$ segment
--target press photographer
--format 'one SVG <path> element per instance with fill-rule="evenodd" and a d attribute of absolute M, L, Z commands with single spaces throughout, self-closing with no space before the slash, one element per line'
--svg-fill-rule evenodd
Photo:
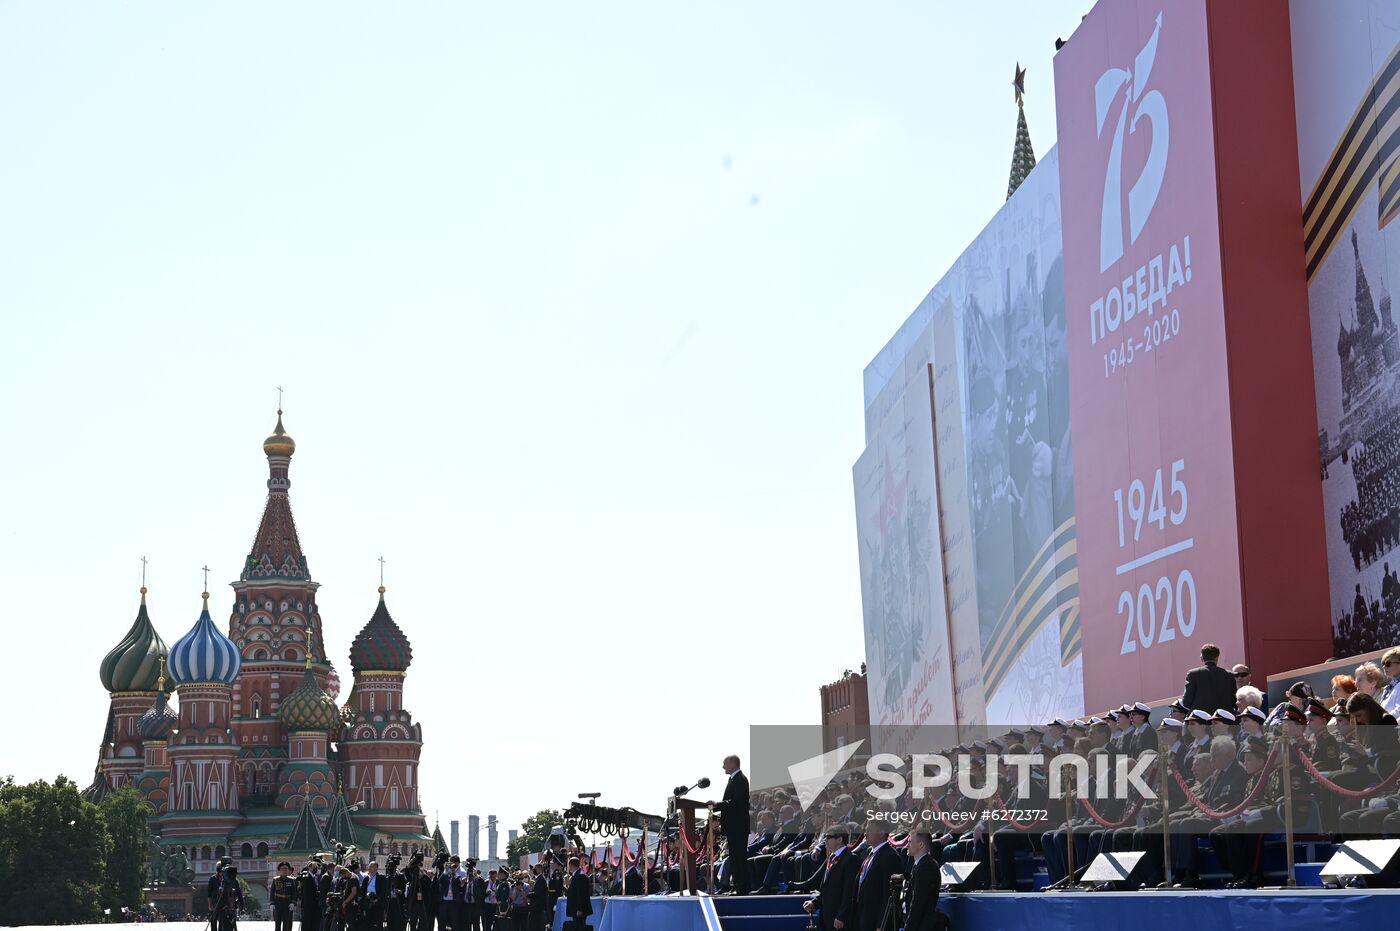
<path fill-rule="evenodd" d="M 243 899 L 236 868 L 224 857 L 210 881 L 209 913 L 212 931 L 235 931 L 237 924 L 237 916 L 242 909 Z"/>

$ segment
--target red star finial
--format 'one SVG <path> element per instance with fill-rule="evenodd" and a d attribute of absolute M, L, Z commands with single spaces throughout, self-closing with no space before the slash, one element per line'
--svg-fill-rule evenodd
<path fill-rule="evenodd" d="M 1013 82 L 1013 86 L 1015 90 L 1015 99 L 1018 106 L 1023 105 L 1024 86 L 1026 70 L 1020 66 L 1018 61 L 1016 65 Z"/>

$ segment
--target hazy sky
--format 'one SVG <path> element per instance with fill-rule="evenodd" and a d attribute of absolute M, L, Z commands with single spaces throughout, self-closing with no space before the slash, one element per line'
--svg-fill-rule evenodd
<path fill-rule="evenodd" d="M 726 752 L 746 753 L 750 723 L 817 723 L 820 686 L 864 657 L 850 466 L 863 449 L 860 371 L 1003 201 L 1014 136 L 1013 65 L 1028 65 L 1027 117 L 1038 153 L 1054 143 L 1053 39 L 1070 34 L 1089 1 L 1057 3 L 100 3 L 10 3 L 0 6 L 0 348 L 6 446 L 0 549 L 7 612 L 0 689 L 17 729 L 0 770 L 20 778 L 90 777 L 107 705 L 97 667 L 136 613 L 141 556 L 150 557 L 150 616 L 169 644 L 193 625 L 206 561 L 222 624 L 267 491 L 261 441 L 273 426 L 277 384 L 286 386 L 286 426 L 298 443 L 290 491 L 334 662 L 348 679 L 348 644 L 373 611 L 382 553 L 391 612 L 415 645 L 404 698 L 425 732 L 421 787 L 429 820 L 496 813 L 509 823 L 592 790 L 606 803 L 659 812 L 671 785 L 719 773 Z"/>

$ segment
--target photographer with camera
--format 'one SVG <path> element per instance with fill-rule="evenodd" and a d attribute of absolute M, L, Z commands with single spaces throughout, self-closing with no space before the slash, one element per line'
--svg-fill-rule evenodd
<path fill-rule="evenodd" d="M 324 897 L 324 908 L 322 922 L 322 931 L 345 931 L 356 926 L 358 917 L 360 885 L 358 874 L 348 866 L 338 865 L 333 868 L 333 877 L 330 881 L 330 889 Z M 351 865 L 358 865 L 357 860 Z"/>
<path fill-rule="evenodd" d="M 405 901 L 407 885 L 405 874 L 399 871 L 402 856 L 394 854 L 386 859 L 384 880 L 387 896 L 384 905 L 384 920 L 386 931 L 405 931 L 406 917 Z"/>
<path fill-rule="evenodd" d="M 243 898 L 237 875 L 237 870 L 228 859 L 224 858 L 211 878 L 210 917 L 212 931 L 236 931 L 237 917 L 242 908 Z"/>
<path fill-rule="evenodd" d="M 468 858 L 462 862 L 466 867 L 466 877 L 462 885 L 462 899 L 461 903 L 462 925 L 456 931 L 481 931 L 484 906 L 486 895 L 486 883 L 477 870 L 478 861 L 474 858 Z"/>
<path fill-rule="evenodd" d="M 406 931 L 426 931 L 423 927 L 425 907 L 424 878 L 423 862 L 425 853 L 416 850 L 410 857 L 409 864 L 403 872 L 405 927 Z"/>
<path fill-rule="evenodd" d="M 464 885 L 468 877 L 467 871 L 462 869 L 460 857 L 453 855 L 436 877 L 436 894 L 438 902 L 438 923 L 442 931 L 462 931 L 462 910 L 461 906 Z"/>
<path fill-rule="evenodd" d="M 272 880 L 270 886 L 270 898 L 273 911 L 274 931 L 291 931 L 293 907 L 299 897 L 298 883 L 292 876 L 292 868 L 289 862 L 283 861 L 277 865 L 277 874 Z"/>

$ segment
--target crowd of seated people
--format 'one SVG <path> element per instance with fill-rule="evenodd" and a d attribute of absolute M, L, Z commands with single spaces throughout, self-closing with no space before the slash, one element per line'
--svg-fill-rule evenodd
<path fill-rule="evenodd" d="M 935 861 L 983 863 L 966 888 L 1016 889 L 1018 854 L 1041 857 L 1052 889 L 1075 883 L 1099 852 L 1141 851 L 1144 855 L 1131 885 L 1112 884 L 1115 889 L 1160 886 L 1170 881 L 1176 889 L 1202 886 L 1201 852 L 1212 849 L 1227 886 L 1252 887 L 1262 882 L 1264 844 L 1291 820 L 1294 833 L 1338 839 L 1400 836 L 1400 733 L 1394 712 L 1400 693 L 1400 647 L 1346 675 L 1334 677 L 1330 697 L 1317 696 L 1305 682 L 1294 683 L 1277 707 L 1266 709 L 1263 692 L 1248 683 L 1248 670 L 1236 666 L 1232 707 L 1193 708 L 1178 698 L 1154 726 L 1149 706 L 1136 701 L 1082 720 L 1056 720 L 953 747 L 929 748 L 953 762 L 954 778 L 920 797 L 910 790 L 895 800 L 877 802 L 866 792 L 867 778 L 861 770 L 838 777 L 804 809 L 792 789 L 754 793 L 755 826 L 748 849 L 754 887 L 763 892 L 808 892 L 820 886 L 829 857 L 828 840 L 839 836 L 857 857 L 883 842 L 901 851 L 913 832 L 927 831 Z M 957 775 L 965 769 L 971 787 L 987 787 L 987 759 L 1023 753 L 1039 756 L 1022 782 L 1015 767 L 1001 766 L 989 798 L 963 797 Z M 1120 759 L 1137 760 L 1147 796 L 1130 780 L 1116 787 Z M 871 815 L 895 832 L 891 837 L 870 834 Z M 1070 754 L 1089 762 L 1085 773 L 1058 758 Z M 1284 737 L 1289 748 L 1285 791 Z"/>

